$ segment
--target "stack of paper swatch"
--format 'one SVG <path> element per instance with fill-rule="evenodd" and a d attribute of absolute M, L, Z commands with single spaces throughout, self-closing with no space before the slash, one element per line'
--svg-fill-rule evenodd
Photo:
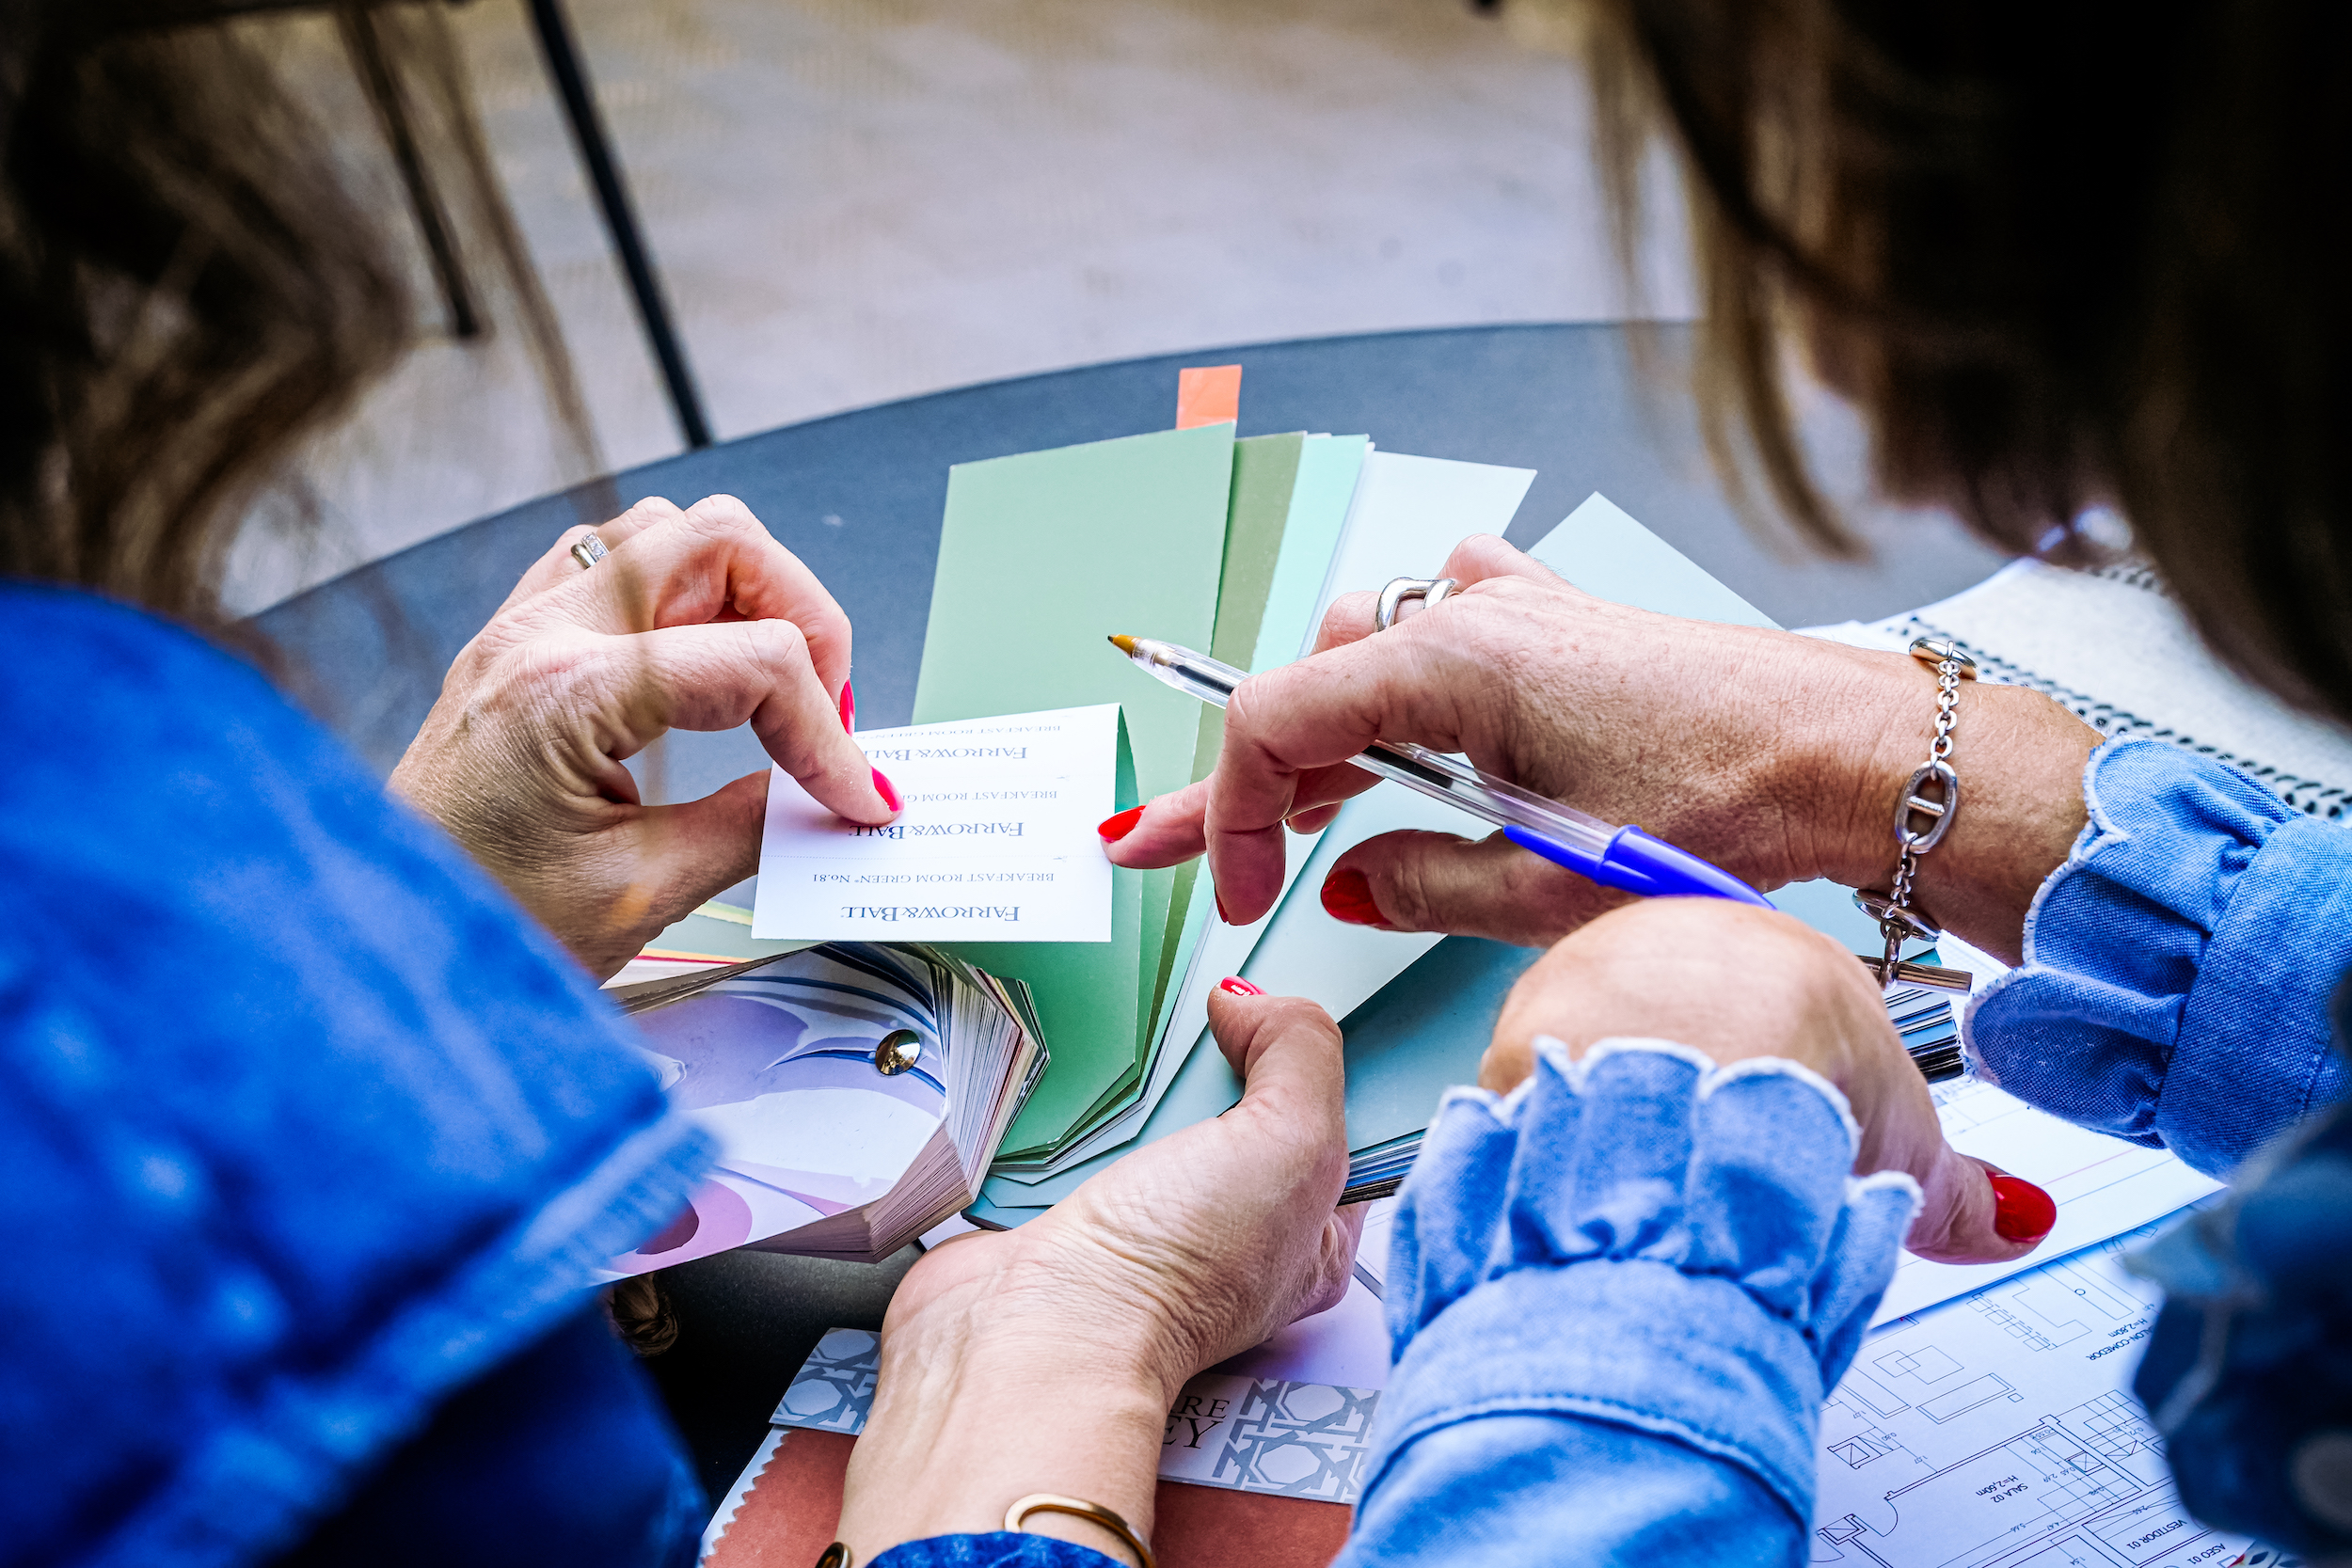
<path fill-rule="evenodd" d="M 739 1247 L 872 1262 L 887 1256 L 973 1201 L 989 1157 L 1047 1063 L 1031 1001 L 1019 980 L 1001 981 L 933 948 L 837 942 L 641 988 L 625 996 L 672 1101 L 717 1139 L 720 1162 L 674 1225 L 608 1267 L 618 1277 Z"/>
<path fill-rule="evenodd" d="M 1228 422 L 961 466 L 953 470 L 914 720 L 919 723 L 1120 703 L 1133 761 L 1133 804 L 1206 776 L 1216 763 L 1223 714 L 1141 677 L 1103 643 L 1112 631 L 1164 638 L 1258 673 L 1302 656 L 1333 598 L 1404 576 L 1432 577 L 1464 536 L 1509 529 L 1534 472 L 1376 451 L 1365 436 L 1295 434 L 1237 439 Z M 1271 991 L 1312 997 L 1342 1021 L 1348 1039 L 1349 1133 L 1363 1181 L 1401 1176 L 1443 1085 L 1470 1080 L 1504 991 L 1535 953 L 1491 942 L 1379 931 L 1332 921 L 1316 895 L 1333 859 L 1356 842 L 1401 827 L 1464 832 L 1474 826 L 1446 807 L 1386 784 L 1350 802 L 1324 834 L 1293 840 L 1286 895 L 1270 916 L 1244 927 L 1223 924 L 1200 866 L 1116 873 L 1111 942 L 952 944 L 971 963 L 1027 981 L 1055 1062 L 1006 1137 L 975 1217 L 1009 1225 L 1035 1216 L 1122 1150 L 1222 1112 L 1239 1095 L 1238 1082 L 1205 1037 L 1207 994 L 1224 975 L 1241 974 Z M 1535 546 L 1534 557 L 1600 596 L 1687 617 L 1765 626 L 1772 623 L 1597 495 Z M 1822 884 L 1775 895 L 1776 901 L 1859 948 L 1875 946 L 1876 932 L 1841 890 Z"/>

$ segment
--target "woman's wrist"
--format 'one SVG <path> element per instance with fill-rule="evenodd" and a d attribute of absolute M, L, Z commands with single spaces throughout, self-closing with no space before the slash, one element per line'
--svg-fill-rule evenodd
<path fill-rule="evenodd" d="M 1078 1497 L 1114 1511 L 1146 1542 L 1152 1529 L 1156 1469 L 1169 1403 L 1184 1374 L 1168 1366 L 1166 1345 L 1136 1321 L 1148 1315 L 1110 1309 L 1088 1314 L 1079 1296 L 1010 1284 L 1011 1270 L 976 1272 L 885 1328 L 875 1402 L 847 1474 L 839 1536 L 861 1564 L 903 1541 L 1001 1529 L 1010 1503 L 1040 1491 Z M 1039 1513 L 1023 1528 L 1078 1542 L 1123 1561 L 1132 1559 L 1115 1534 L 1078 1516 Z"/>
<path fill-rule="evenodd" d="M 2048 698 L 2026 688 L 1962 683 L 1950 761 L 1961 782 L 1961 806 L 1944 841 L 1917 862 L 1914 905 L 1925 918 L 2008 962 L 2017 961 L 2024 918 L 2037 889 L 2065 857 L 2087 818 L 2080 785 L 2083 766 L 2102 736 Z M 1935 729 L 1936 684 L 1933 669 L 1905 655 L 1851 651 L 1843 675 L 1812 708 L 1818 739 L 1798 752 L 1812 757 L 1824 807 L 1817 874 L 1855 888 L 1887 888 L 1898 857 L 1893 811 L 1911 775 L 1925 760 Z"/>

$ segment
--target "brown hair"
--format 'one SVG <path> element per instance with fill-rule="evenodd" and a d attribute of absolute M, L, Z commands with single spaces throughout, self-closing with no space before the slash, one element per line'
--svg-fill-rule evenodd
<path fill-rule="evenodd" d="M 1801 341 L 1821 378 L 1858 405 L 1871 430 L 1879 485 L 1894 499 L 1947 504 L 1986 537 L 2021 553 L 2047 547 L 2093 502 L 2117 507 L 2206 641 L 2232 665 L 2301 707 L 2352 717 L 2352 308 L 2342 186 L 2352 154 L 2352 10 L 2328 0 L 2146 0 L 2132 6 L 1990 0 L 1594 0 L 1585 19 L 1605 161 L 1621 218 L 1634 217 L 1638 162 L 1650 127 L 1666 126 L 1686 165 L 1704 293 L 1701 388 L 1711 450 L 1738 497 L 1756 476 L 1803 534 L 1840 554 L 1852 546 L 1806 473 L 1781 388 L 1781 342 Z"/>
<path fill-rule="evenodd" d="M 0 15 L 0 573 L 74 583 L 199 621 L 210 620 L 228 548 L 245 514 L 301 440 L 342 413 L 357 391 L 405 348 L 411 320 L 404 288 L 373 223 L 346 192 L 327 145 L 253 52 L 219 24 L 172 27 L 100 0 L 14 0 Z"/>

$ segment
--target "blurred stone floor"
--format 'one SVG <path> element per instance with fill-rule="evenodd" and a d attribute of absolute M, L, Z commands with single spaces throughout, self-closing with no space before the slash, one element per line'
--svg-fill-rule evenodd
<path fill-rule="evenodd" d="M 1529 51 L 1461 0 L 569 0 L 569 9 L 720 437 L 954 386 L 1134 356 L 1258 341 L 1433 325 L 1688 315 L 1692 293 L 1672 202 L 1641 243 L 1642 288 L 1629 298 L 1594 184 L 1578 70 L 1564 57 Z M 318 530 L 298 541 L 258 529 L 235 562 L 231 602 L 247 610 L 479 516 L 588 476 L 668 454 L 682 445 L 539 60 L 521 0 L 473 0 L 448 12 L 503 187 L 577 363 L 596 438 L 584 453 L 562 440 L 508 315 L 486 342 L 450 341 L 389 157 L 329 23 L 276 17 L 246 25 L 299 80 L 415 265 L 425 342 L 306 466 Z M 488 274 L 479 233 L 466 233 L 469 272 Z"/>

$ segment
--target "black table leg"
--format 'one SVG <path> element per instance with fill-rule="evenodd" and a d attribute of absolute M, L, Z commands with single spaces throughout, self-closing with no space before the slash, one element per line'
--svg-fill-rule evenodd
<path fill-rule="evenodd" d="M 557 88 L 578 150 L 591 179 L 610 236 L 622 262 L 644 331 L 661 372 L 681 432 L 691 449 L 712 444 L 708 425 L 656 272 L 591 90 L 561 0 L 530 0 L 530 11 L 546 64 Z"/>

